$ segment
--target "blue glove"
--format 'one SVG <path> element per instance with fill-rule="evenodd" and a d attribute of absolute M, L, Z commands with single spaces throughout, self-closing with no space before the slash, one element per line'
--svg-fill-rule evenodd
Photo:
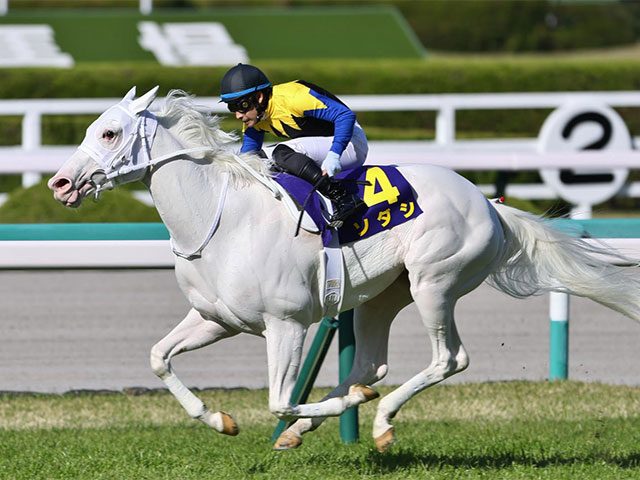
<path fill-rule="evenodd" d="M 340 155 L 332 151 L 329 151 L 321 165 L 321 169 L 326 172 L 329 177 L 333 177 L 335 174 L 339 173 L 342 169 L 340 162 Z"/>

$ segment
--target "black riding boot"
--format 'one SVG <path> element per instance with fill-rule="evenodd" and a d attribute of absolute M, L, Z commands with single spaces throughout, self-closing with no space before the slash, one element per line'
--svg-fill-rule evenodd
<path fill-rule="evenodd" d="M 295 151 L 286 145 L 278 145 L 272 155 L 277 165 L 285 171 L 299 177 L 315 186 L 318 191 L 334 203 L 335 211 L 329 221 L 329 226 L 333 228 L 340 228 L 348 217 L 367 209 L 366 204 L 357 195 L 349 193 L 339 180 L 334 179 L 322 174 L 321 170 L 314 161 L 305 155 Z"/>
<path fill-rule="evenodd" d="M 334 212 L 329 221 L 329 226 L 333 228 L 340 228 L 348 218 L 358 213 L 365 211 L 367 207 L 363 200 L 356 195 L 348 192 L 339 180 L 334 179 L 327 176 L 323 175 L 316 186 L 317 190 L 323 195 L 331 200 L 334 204 L 335 208 Z"/>

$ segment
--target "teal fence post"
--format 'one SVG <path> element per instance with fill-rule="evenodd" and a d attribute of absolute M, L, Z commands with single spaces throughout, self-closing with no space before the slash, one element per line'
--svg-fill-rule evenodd
<path fill-rule="evenodd" d="M 305 403 L 309 395 L 333 338 L 338 327 L 338 321 L 330 318 L 323 318 L 319 326 L 301 369 L 295 386 L 291 396 L 291 402 L 296 404 Z M 293 422 L 287 422 L 280 420 L 271 438 L 271 442 L 275 442 L 282 433 Z"/>
<path fill-rule="evenodd" d="M 550 297 L 550 349 L 549 380 L 568 379 L 568 359 L 569 329 L 569 295 L 562 293 L 551 292 Z"/>
<path fill-rule="evenodd" d="M 341 384 L 350 374 L 353 364 L 355 353 L 355 338 L 353 330 L 353 309 L 339 314 L 339 380 Z M 359 435 L 358 412 L 357 407 L 352 407 L 340 416 L 340 435 L 343 443 L 353 443 L 358 441 Z"/>

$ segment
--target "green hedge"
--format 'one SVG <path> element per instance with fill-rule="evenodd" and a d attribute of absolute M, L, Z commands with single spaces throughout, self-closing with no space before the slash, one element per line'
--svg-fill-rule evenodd
<path fill-rule="evenodd" d="M 337 94 L 369 94 L 506 92 L 640 90 L 640 60 L 564 60 L 542 59 L 500 60 L 439 60 L 413 61 L 310 61 L 264 62 L 260 65 L 275 83 L 301 78 L 318 84 Z M 162 96 L 174 88 L 180 88 L 199 96 L 215 96 L 219 94 L 219 82 L 227 68 L 164 67 L 147 64 L 129 65 L 100 64 L 92 67 L 81 66 L 71 69 L 0 69 L 0 98 L 68 98 L 119 97 L 136 84 L 140 93 L 160 84 Z M 457 114 L 457 126 L 462 135 L 479 136 L 495 133 L 514 136 L 536 136 L 548 112 L 537 110 L 513 111 L 462 111 Z M 435 116 L 433 112 L 360 113 L 360 122 L 371 129 L 372 138 L 389 138 L 389 134 L 402 138 L 428 138 L 433 135 Z M 48 144 L 74 144 L 82 139 L 87 125 L 94 116 L 64 117 L 51 116 L 44 119 L 43 141 Z M 0 125 L 0 144 L 16 144 L 20 137 L 20 119 L 4 117 Z M 621 114 L 632 132 L 640 133 L 640 112 L 636 109 L 620 109 Z M 229 128 L 237 128 L 237 122 L 231 122 Z"/>
<path fill-rule="evenodd" d="M 114 222 L 160 222 L 160 218 L 154 207 L 147 206 L 134 198 L 129 190 L 121 188 L 103 193 L 99 201 L 95 202 L 90 198 L 85 199 L 81 207 L 76 209 L 72 209 L 64 207 L 53 199 L 53 195 L 46 185 L 46 179 L 30 188 L 18 188 L 12 192 L 7 201 L 0 206 L 0 223 L 20 224 L 25 223 L 91 223 Z"/>
<path fill-rule="evenodd" d="M 594 60 L 542 58 L 479 60 L 457 59 L 353 61 L 267 61 L 259 65 L 275 83 L 303 77 L 338 94 L 429 93 L 550 91 L 640 90 L 640 60 Z M 0 98 L 60 98 L 115 97 L 124 94 L 131 85 L 138 85 L 140 91 L 160 84 L 162 94 L 173 88 L 181 88 L 198 95 L 219 95 L 219 81 L 227 68 L 187 67 L 164 67 L 151 64 L 132 65 L 110 64 L 97 64 L 69 69 L 41 68 L 0 70 Z"/>

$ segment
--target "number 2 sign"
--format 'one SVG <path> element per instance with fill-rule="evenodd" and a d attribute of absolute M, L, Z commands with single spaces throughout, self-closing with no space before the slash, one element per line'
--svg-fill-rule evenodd
<path fill-rule="evenodd" d="M 632 138 L 624 122 L 616 111 L 607 106 L 589 102 L 572 102 L 564 105 L 552 112 L 543 125 L 538 138 L 538 152 L 573 152 L 583 150 L 597 150 L 628 151 L 632 149 Z M 609 200 L 624 184 L 628 175 L 628 169 L 597 170 L 587 169 L 541 169 L 540 174 L 544 182 L 548 185 L 563 199 L 577 205 L 592 205 Z"/>

